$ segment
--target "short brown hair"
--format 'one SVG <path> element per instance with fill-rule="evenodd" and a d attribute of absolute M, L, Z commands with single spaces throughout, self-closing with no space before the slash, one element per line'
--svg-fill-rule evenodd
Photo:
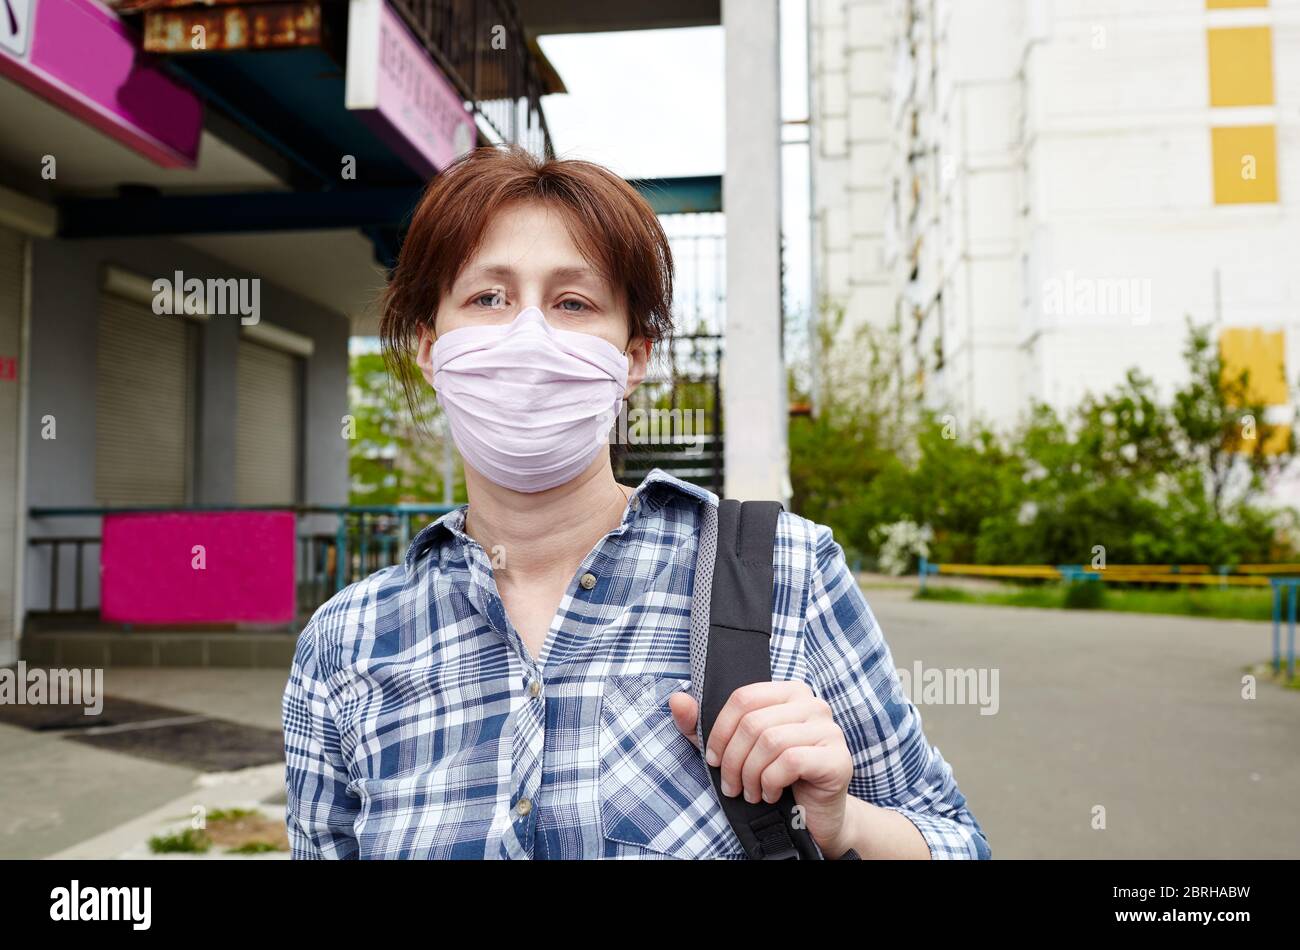
<path fill-rule="evenodd" d="M 410 358 L 422 329 L 431 325 L 442 299 L 479 246 L 495 212 L 518 202 L 538 202 L 556 207 L 564 216 L 572 239 L 588 263 L 617 290 L 624 292 L 632 335 L 656 343 L 672 335 L 673 260 L 668 240 L 652 208 L 636 189 L 609 170 L 588 161 L 537 158 L 519 147 L 482 147 L 457 160 L 429 183 L 414 213 L 398 259 L 381 302 L 379 328 L 386 363 L 402 385 L 412 409 L 417 412 L 420 392 Z"/>

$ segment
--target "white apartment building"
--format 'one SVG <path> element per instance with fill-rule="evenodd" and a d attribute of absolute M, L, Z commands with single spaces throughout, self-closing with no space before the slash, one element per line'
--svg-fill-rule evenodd
<path fill-rule="evenodd" d="M 1300 367 L 1300 0 L 810 0 L 810 69 L 813 124 L 814 264 L 818 294 L 846 306 L 850 320 L 901 330 L 904 392 L 924 405 L 951 410 L 962 425 L 977 417 L 1006 429 L 1037 399 L 1063 408 L 1116 385 L 1131 366 L 1154 378 L 1165 395 L 1182 377 L 1186 318 L 1213 323 L 1229 364 L 1249 366 L 1267 402 L 1280 404 L 1271 421 L 1287 421 L 1285 378 L 1295 389 Z"/>

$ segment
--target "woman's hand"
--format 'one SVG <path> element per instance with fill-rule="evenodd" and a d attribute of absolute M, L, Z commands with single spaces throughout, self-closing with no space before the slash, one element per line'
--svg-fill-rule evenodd
<path fill-rule="evenodd" d="M 742 794 L 750 803 L 778 801 L 784 788 L 792 785 L 795 801 L 804 809 L 807 828 L 827 858 L 838 858 L 854 844 L 856 809 L 850 809 L 847 791 L 853 765 L 843 733 L 833 719 L 830 706 L 801 681 L 755 683 L 735 690 L 720 712 L 710 733 L 706 761 L 721 768 L 722 793 L 731 796 Z M 681 692 L 671 695 L 669 704 L 678 728 L 698 747 L 696 732 L 698 705 L 691 695 Z"/>

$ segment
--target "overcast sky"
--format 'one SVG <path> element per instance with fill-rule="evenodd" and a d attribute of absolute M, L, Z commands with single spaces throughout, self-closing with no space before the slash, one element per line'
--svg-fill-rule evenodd
<path fill-rule="evenodd" d="M 544 109 L 558 156 L 598 161 L 627 178 L 688 176 L 722 174 L 725 164 L 725 121 L 724 38 L 721 26 L 685 29 L 542 36 L 541 46 L 563 79 L 570 93 L 544 98 Z M 793 309 L 807 308 L 809 255 L 807 155 L 804 145 L 789 145 L 782 149 L 785 181 L 783 213 L 786 236 L 787 294 Z M 803 0 L 782 0 L 782 107 L 785 120 L 801 120 L 807 117 L 805 13 Z M 806 126 L 786 127 L 785 140 L 806 141 Z"/>

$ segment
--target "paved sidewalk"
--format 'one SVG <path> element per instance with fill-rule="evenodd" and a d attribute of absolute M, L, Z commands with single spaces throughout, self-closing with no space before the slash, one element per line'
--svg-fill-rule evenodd
<path fill-rule="evenodd" d="M 919 705 L 927 737 L 941 749 L 990 840 L 994 858 L 1056 857 L 1113 858 L 1298 858 L 1300 847 L 1300 692 L 1259 680 L 1256 699 L 1242 699 L 1244 669 L 1271 656 L 1270 624 L 1107 612 L 1041 610 L 911 600 L 905 591 L 866 591 L 898 667 L 998 669 L 1000 708 L 984 717 L 976 705 Z M 1091 828 L 1095 807 L 1105 807 L 1106 830 Z"/>
<path fill-rule="evenodd" d="M 1241 698 L 1243 671 L 1270 656 L 1269 624 L 1102 612 L 1072 612 L 913 601 L 908 590 L 867 589 L 898 668 L 998 670 L 998 712 L 982 716 L 978 705 L 919 704 L 927 737 L 941 749 L 990 839 L 994 857 L 1300 858 L 1300 694 L 1260 680 L 1256 699 Z M 0 857 L 146 857 L 148 836 L 186 825 L 192 807 L 254 807 L 275 817 L 284 780 L 282 763 L 216 776 L 0 724 Z M 199 669 L 109 669 L 104 686 L 109 694 L 267 729 L 278 728 L 285 673 L 271 670 Z M 1106 830 L 1092 829 L 1096 807 L 1105 808 Z"/>
<path fill-rule="evenodd" d="M 192 826 L 194 815 L 219 809 L 245 808 L 257 810 L 269 818 L 282 822 L 284 818 L 283 794 L 285 777 L 283 765 L 269 765 L 228 773 L 210 773 L 197 776 L 191 789 L 165 804 L 99 835 L 52 855 L 56 858 L 87 859 L 194 859 L 288 860 L 288 852 L 257 855 L 229 855 L 215 848 L 208 854 L 153 854 L 147 843 L 153 835 L 178 833 Z"/>
<path fill-rule="evenodd" d="M 61 737 L 58 733 L 32 731 L 0 723 L 0 858 L 42 858 L 100 841 L 97 856 L 110 856 L 120 844 L 125 852 L 130 846 L 112 834 L 125 827 L 134 835 L 136 823 L 167 812 L 189 815 L 189 803 L 212 778 L 195 769 L 106 750 Z M 280 729 L 280 700 L 288 672 L 266 669 L 223 669 L 111 668 L 105 671 L 104 690 L 109 694 L 266 729 Z M 265 784 L 270 794 L 283 789 L 282 763 L 274 781 L 264 780 L 248 796 L 259 801 Z M 158 827 L 144 835 L 141 842 L 164 829 Z M 278 805 L 262 809 L 270 816 Z M 191 802 L 218 808 L 210 801 Z"/>

